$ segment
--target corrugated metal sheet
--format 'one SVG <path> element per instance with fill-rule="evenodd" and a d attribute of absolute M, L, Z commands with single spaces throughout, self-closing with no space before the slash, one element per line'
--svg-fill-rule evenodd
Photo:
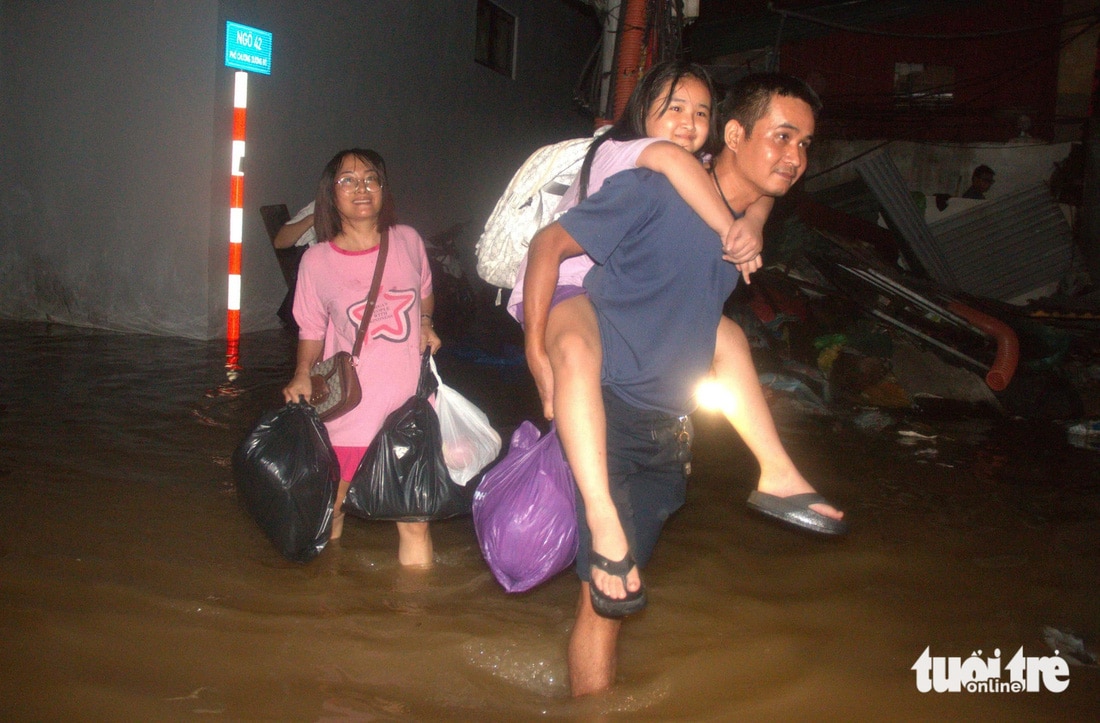
<path fill-rule="evenodd" d="M 886 215 L 899 231 L 915 256 L 932 278 L 950 289 L 999 300 L 1010 301 L 1063 279 L 1071 269 L 1073 262 L 1072 232 L 1064 216 L 1044 184 L 1039 183 L 974 206 L 929 226 L 916 206 L 899 172 L 887 153 L 883 151 L 855 161 L 858 172 L 883 206 Z"/>
<path fill-rule="evenodd" d="M 953 290 L 960 288 L 948 260 L 942 253 L 920 211 L 913 202 L 908 187 L 894 163 L 886 151 L 880 151 L 858 159 L 854 164 L 858 172 L 883 206 L 885 214 L 898 230 L 919 262 L 931 278 Z"/>
<path fill-rule="evenodd" d="M 931 231 L 941 252 L 949 259 L 960 287 L 973 294 L 1007 301 L 1060 280 L 1070 271 L 1073 260 L 1072 231 L 1045 184 L 1039 184 L 993 199 L 931 225 Z"/>

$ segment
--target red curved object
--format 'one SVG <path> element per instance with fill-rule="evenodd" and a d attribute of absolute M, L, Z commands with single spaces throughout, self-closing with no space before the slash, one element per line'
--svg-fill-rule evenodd
<path fill-rule="evenodd" d="M 613 110 L 613 120 L 618 120 L 639 78 L 642 69 L 640 64 L 644 42 L 646 25 L 646 0 L 627 0 L 627 7 L 622 21 L 618 52 L 615 64 L 616 77 Z"/>
<path fill-rule="evenodd" d="M 951 301 L 947 308 L 952 312 L 965 319 L 984 332 L 988 333 L 995 339 L 997 347 L 993 362 L 985 378 L 987 384 L 993 391 L 1003 391 L 1008 385 L 1016 370 L 1019 358 L 1019 346 L 1018 337 L 1012 329 L 1001 321 L 957 301 Z"/>

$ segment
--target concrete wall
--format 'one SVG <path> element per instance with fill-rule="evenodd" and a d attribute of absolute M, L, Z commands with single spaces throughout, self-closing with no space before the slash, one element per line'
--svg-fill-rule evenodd
<path fill-rule="evenodd" d="M 241 329 L 246 332 L 277 326 L 275 313 L 285 288 L 257 211 L 260 205 L 283 202 L 293 211 L 311 199 L 321 167 L 337 150 L 351 146 L 373 146 L 386 157 L 401 219 L 427 236 L 467 221 L 471 243 L 517 165 L 539 144 L 590 132 L 592 122 L 573 108 L 572 90 L 599 34 L 599 24 L 577 3 L 553 0 L 496 0 L 519 19 L 517 71 L 514 80 L 473 62 L 476 0 L 277 0 L 99 1 L 0 0 L 0 318 L 50 320 L 70 324 L 198 338 L 216 338 L 225 334 L 233 70 L 224 66 L 225 21 L 230 20 L 272 32 L 272 75 L 249 75 L 245 175 Z"/>

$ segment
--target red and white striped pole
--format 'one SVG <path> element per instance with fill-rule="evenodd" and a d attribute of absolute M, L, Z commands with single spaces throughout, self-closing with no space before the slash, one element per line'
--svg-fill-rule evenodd
<path fill-rule="evenodd" d="M 244 177 L 240 162 L 245 154 L 245 139 L 248 72 L 235 72 L 232 148 L 229 249 L 228 266 L 227 347 L 227 368 L 239 369 L 241 274 L 243 224 L 243 201 Z"/>

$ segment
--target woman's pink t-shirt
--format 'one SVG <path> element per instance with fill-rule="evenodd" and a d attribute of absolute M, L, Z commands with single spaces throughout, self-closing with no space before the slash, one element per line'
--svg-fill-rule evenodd
<path fill-rule="evenodd" d="M 352 411 L 325 424 L 333 446 L 366 447 L 376 436 L 386 417 L 416 392 L 420 371 L 420 329 L 421 299 L 432 294 L 432 279 L 423 241 L 418 233 L 409 226 L 397 225 L 389 230 L 389 249 L 377 302 L 371 319 L 357 370 L 363 393 L 362 401 Z M 323 359 L 339 351 L 351 352 L 376 264 L 378 247 L 363 252 L 347 252 L 330 243 L 318 243 L 303 254 L 299 271 L 294 304 L 294 316 L 300 328 L 299 339 L 324 340 Z"/>

